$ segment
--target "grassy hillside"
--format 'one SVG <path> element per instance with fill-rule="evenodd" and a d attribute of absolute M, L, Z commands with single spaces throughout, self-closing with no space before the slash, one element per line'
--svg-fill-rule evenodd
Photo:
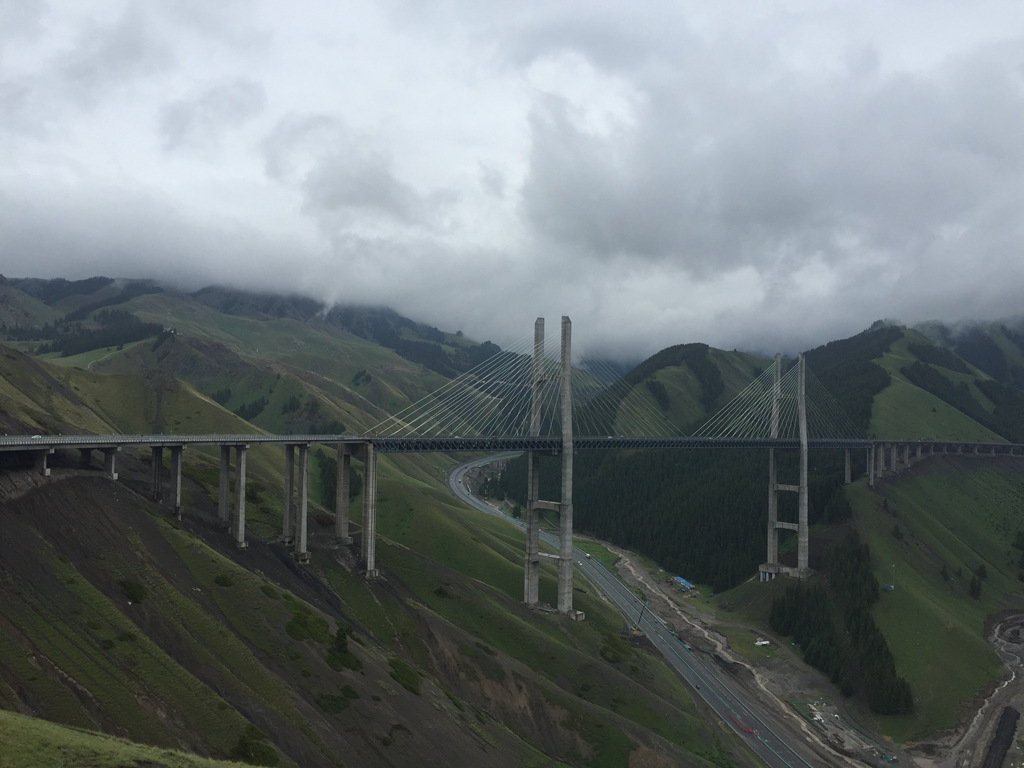
<path fill-rule="evenodd" d="M 1003 438 L 938 397 L 909 382 L 902 369 L 918 359 L 909 349 L 912 344 L 928 344 L 924 337 L 909 330 L 877 361 L 891 376 L 891 384 L 875 397 L 869 434 L 892 439 L 914 439 L 922 437 L 944 440 L 988 442 L 1001 442 Z M 991 403 L 974 387 L 974 376 L 943 368 L 942 373 L 954 383 L 963 382 L 980 401 L 987 404 L 991 413 Z M 974 373 L 988 379 L 986 374 Z"/>
<path fill-rule="evenodd" d="M 215 522 L 216 458 L 211 450 L 186 451 L 186 516 L 180 524 L 146 498 L 149 451 L 123 455 L 122 481 L 113 484 L 58 453 L 50 482 L 17 469 L 3 477 L 4 550 L 0 554 L 0 707 L 224 758 L 247 746 L 272 748 L 282 765 L 408 764 L 444 750 L 447 765 L 620 765 L 659 759 L 675 765 L 745 765 L 753 759 L 720 724 L 709 723 L 673 675 L 622 632 L 622 618 L 579 583 L 574 601 L 589 617 L 580 625 L 522 608 L 522 532 L 456 504 L 442 483 L 452 457 L 383 456 L 380 466 L 380 582 L 363 579 L 352 551 L 332 548 L 330 511 L 320 501 L 317 462 L 311 475 L 311 568 L 299 568 L 279 543 L 283 463 L 280 448 L 252 449 L 249 467 L 249 550 L 237 552 Z M 0 349 L 0 419 L 6 432 L 360 432 L 447 380 L 443 374 L 485 347 L 379 310 L 322 310 L 297 297 L 254 297 L 219 289 L 188 295 L 117 281 L 23 282 L 17 306 L 48 323 L 62 316 L 66 333 L 96 331 L 108 306 L 175 331 L 46 362 Z M 815 557 L 853 525 L 869 545 L 878 581 L 897 584 L 871 610 L 918 702 L 913 715 L 882 720 L 879 726 L 899 741 L 952 726 L 963 706 L 998 678 L 1000 667 L 983 634 L 987 616 L 1022 607 L 1015 542 L 1024 494 L 1016 459 L 932 458 L 868 490 L 862 480 L 839 494 L 842 458 L 822 453 L 812 459 L 811 491 Z M 703 567 L 716 588 L 746 580 L 764 557 L 765 461 L 762 453 L 591 456 L 578 462 L 578 523 L 689 572 Z M 809 352 L 810 368 L 868 433 L 882 439 L 1005 440 L 1000 419 L 1015 402 L 1021 348 L 1009 328 L 969 345 L 884 325 Z M 703 423 L 771 361 L 683 343 L 651 358 L 628 375 L 637 397 L 686 430 Z M 749 620 L 764 622 L 775 585 L 765 586 Z M 544 569 L 540 599 L 554 603 L 555 572 Z M 599 506 L 611 528 L 597 531 Z"/>
<path fill-rule="evenodd" d="M 891 720 L 885 727 L 895 738 L 904 739 L 953 726 L 963 707 L 1001 675 L 1001 666 L 985 635 L 986 617 L 1009 609 L 1024 610 L 1024 592 L 1020 579 L 1020 552 L 1012 546 L 1018 531 L 1024 528 L 1024 460 L 1016 458 L 933 457 L 919 463 L 910 472 L 883 483 L 873 491 L 860 484 L 849 488 L 857 527 L 871 547 L 875 575 L 882 584 L 895 583 L 895 590 L 883 594 L 873 613 L 886 636 L 898 666 L 914 687 L 917 709 L 913 716 Z M 982 573 L 980 597 L 970 596 L 970 579 Z"/>
<path fill-rule="evenodd" d="M 164 749 L 174 746 L 217 759 L 261 750 L 282 765 L 423 765 L 435 754 L 439 765 L 617 765 L 655 759 L 682 766 L 749 765 L 753 758 L 720 723 L 710 722 L 671 672 L 625 637 L 619 615 L 581 586 L 576 601 L 589 620 L 578 624 L 522 607 L 522 534 L 515 528 L 459 507 L 443 487 L 446 457 L 383 458 L 379 488 L 382 580 L 370 583 L 360 576 L 350 553 L 331 549 L 330 528 L 311 521 L 312 567 L 299 568 L 274 538 L 280 529 L 281 459 L 278 449 L 251 450 L 249 550 L 236 551 L 215 521 L 216 465 L 202 450 L 186 451 L 185 515 L 180 524 L 147 498 L 149 452 L 122 454 L 117 483 L 78 466 L 76 453 L 52 456 L 53 476 L 44 483 L 29 470 L 8 472 L 2 486 L 5 536 L 0 544 L 0 707 L 79 727 L 122 735 Z M 11 352 L 0 369 L 0 381 L 21 399 L 3 404 L 12 427 L 71 432 L 82 421 L 93 431 L 207 431 L 242 432 L 255 428 L 158 364 L 144 375 L 108 374 L 40 363 Z M 304 400 L 318 396 L 326 408 L 337 401 L 308 385 L 304 376 L 283 367 L 275 386 Z M 141 344 L 112 358 L 149 357 L 153 346 Z M 554 570 L 542 577 L 542 597 L 554 602 Z M 258 381 L 268 369 L 245 360 L 239 370 Z M 345 637 L 346 653 L 335 653 L 338 631 Z"/>
<path fill-rule="evenodd" d="M 218 761 L 175 750 L 150 747 L 94 731 L 76 729 L 0 709 L 0 742 L 5 750 L 0 763 L 5 768 L 20 766 L 45 765 L 55 768 L 79 768 L 84 765 L 93 768 L 122 768 L 129 765 L 148 765 L 166 768 L 237 768 L 247 763 L 231 761 Z"/>

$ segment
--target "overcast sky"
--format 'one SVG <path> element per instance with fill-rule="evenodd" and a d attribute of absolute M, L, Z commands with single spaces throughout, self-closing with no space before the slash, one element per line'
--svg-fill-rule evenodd
<path fill-rule="evenodd" d="M 646 355 L 670 344 L 703 341 L 722 348 L 795 351 L 861 331 L 875 320 L 994 319 L 1020 314 L 1024 285 L 1024 8 L 1020 0 L 581 1 L 477 0 L 172 1 L 0 0 L 0 272 L 10 277 L 154 277 L 194 288 L 213 283 L 308 294 L 328 302 L 384 304 L 420 321 L 501 343 L 528 336 L 538 315 L 555 334 L 561 314 L 572 316 L 576 351 Z"/>

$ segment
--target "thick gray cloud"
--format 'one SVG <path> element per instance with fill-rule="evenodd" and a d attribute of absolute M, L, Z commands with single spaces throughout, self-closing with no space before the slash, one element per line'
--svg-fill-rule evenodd
<path fill-rule="evenodd" d="M 177 99 L 162 108 L 159 121 L 165 150 L 173 150 L 181 148 L 208 149 L 217 148 L 224 133 L 243 124 L 263 110 L 266 100 L 265 90 L 260 84 L 240 78 L 207 87 L 200 92 L 190 96 Z"/>
<path fill-rule="evenodd" d="M 99 273 L 305 292 L 327 301 L 386 303 L 421 320 L 501 342 L 529 335 L 537 315 L 573 316 L 577 350 L 638 356 L 672 343 L 700 340 L 720 346 L 791 351 L 857 332 L 876 319 L 992 319 L 1017 313 L 1024 280 L 1020 210 L 1024 190 L 1024 8 L 1013 0 L 860 3 L 854 1 L 576 2 L 330 3 L 133 3 L 126 0 L 84 0 L 73 4 L 0 2 L 0 273 L 76 277 Z"/>

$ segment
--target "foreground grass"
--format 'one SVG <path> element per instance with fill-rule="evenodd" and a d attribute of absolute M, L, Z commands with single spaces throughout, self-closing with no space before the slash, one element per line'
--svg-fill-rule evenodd
<path fill-rule="evenodd" d="M 122 768 L 133 765 L 144 764 L 166 768 L 229 768 L 243 763 L 213 760 L 173 750 L 141 745 L 122 739 L 90 731 L 72 728 L 7 711 L 0 711 L 0 743 L 2 750 L 0 757 L 0 768 L 36 768 L 43 765 L 53 768 Z"/>

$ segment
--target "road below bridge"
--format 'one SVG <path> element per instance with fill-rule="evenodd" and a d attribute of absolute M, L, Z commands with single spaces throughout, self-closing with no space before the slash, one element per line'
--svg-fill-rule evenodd
<path fill-rule="evenodd" d="M 765 763 L 773 768 L 807 768 L 825 766 L 853 766 L 862 764 L 838 754 L 814 739 L 797 714 L 780 707 L 772 694 L 764 690 L 764 701 L 724 671 L 714 656 L 684 643 L 662 618 L 648 608 L 641 615 L 642 601 L 618 576 L 575 546 L 576 568 L 620 610 L 627 626 L 635 627 L 639 621 L 639 629 L 685 682 Z M 453 493 L 468 505 L 485 513 L 497 516 L 521 528 L 526 526 L 473 495 L 466 482 L 468 471 L 517 455 L 513 453 L 487 457 L 459 465 L 448 474 L 448 484 Z M 557 551 L 557 536 L 541 532 L 542 541 Z"/>

